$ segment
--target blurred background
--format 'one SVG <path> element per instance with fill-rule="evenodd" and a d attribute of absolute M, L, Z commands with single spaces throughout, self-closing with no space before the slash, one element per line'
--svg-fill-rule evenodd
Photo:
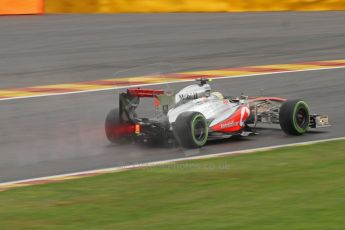
<path fill-rule="evenodd" d="M 166 0 L 162 1 L 158 0 L 75 0 L 0 0 L 0 14 L 16 14 L 71 13 L 150 13 L 155 12 L 159 13 L 166 12 L 233 12 L 256 11 L 310 11 L 333 10 L 345 10 L 345 2 L 342 0 L 284 0 L 280 1 L 268 0 L 186 0 Z"/>

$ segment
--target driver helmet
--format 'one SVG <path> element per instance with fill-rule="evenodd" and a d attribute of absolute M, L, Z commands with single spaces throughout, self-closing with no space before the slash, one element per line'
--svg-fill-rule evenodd
<path fill-rule="evenodd" d="M 218 92 L 213 92 L 210 94 L 217 98 L 221 100 L 225 99 L 223 98 L 225 97 L 221 94 L 223 93 Z"/>

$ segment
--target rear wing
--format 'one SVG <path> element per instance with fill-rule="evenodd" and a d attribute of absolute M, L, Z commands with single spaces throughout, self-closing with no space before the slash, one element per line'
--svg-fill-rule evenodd
<path fill-rule="evenodd" d="M 163 90 L 149 89 L 145 89 L 136 88 L 132 89 L 127 89 L 126 93 L 121 93 L 119 97 L 119 106 L 120 118 L 121 122 L 137 123 L 139 118 L 136 113 L 136 110 L 139 105 L 141 98 L 156 98 L 155 105 L 157 113 L 158 112 L 166 115 L 171 108 L 175 105 L 175 95 L 172 93 L 171 95 L 167 93 Z"/>

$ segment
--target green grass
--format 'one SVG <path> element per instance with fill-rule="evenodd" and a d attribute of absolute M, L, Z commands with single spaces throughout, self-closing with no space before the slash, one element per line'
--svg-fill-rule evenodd
<path fill-rule="evenodd" d="M 337 141 L 301 147 L 287 148 L 254 154 L 225 157 L 205 160 L 191 161 L 146 169 L 135 170 L 51 184 L 20 188 L 0 193 L 0 229 L 117 229 L 263 229 L 267 230 L 302 229 L 319 230 L 345 229 L 345 141 Z"/>

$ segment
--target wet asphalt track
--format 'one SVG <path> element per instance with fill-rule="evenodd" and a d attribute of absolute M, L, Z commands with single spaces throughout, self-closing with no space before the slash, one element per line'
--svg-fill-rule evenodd
<path fill-rule="evenodd" d="M 161 62 L 173 63 L 179 70 L 202 69 L 259 64 L 284 63 L 314 60 L 345 59 L 345 13 L 340 12 L 332 13 L 282 13 L 224 14 L 114 15 L 86 15 L 23 17 L 3 17 L 0 21 L 0 88 L 14 87 L 80 81 L 105 78 L 117 71 L 133 66 Z M 333 127 L 311 132 L 302 137 L 287 137 L 278 129 L 260 130 L 261 135 L 240 139 L 213 142 L 200 150 L 184 152 L 179 149 L 151 148 L 140 146 L 116 146 L 108 144 L 103 132 L 104 117 L 114 103 L 115 97 L 113 92 L 109 91 L 60 96 L 4 101 L 0 102 L 0 182 L 136 163 L 175 158 L 199 154 L 205 154 L 334 137 L 345 136 L 345 126 L 343 121 L 345 113 L 345 69 L 337 69 L 220 80 L 213 81 L 213 87 L 227 95 L 252 94 L 259 94 L 261 88 L 265 89 L 264 94 L 292 98 L 303 98 L 308 101 L 313 111 L 330 114 Z M 178 84 L 173 87 L 180 87 L 184 84 Z"/>

